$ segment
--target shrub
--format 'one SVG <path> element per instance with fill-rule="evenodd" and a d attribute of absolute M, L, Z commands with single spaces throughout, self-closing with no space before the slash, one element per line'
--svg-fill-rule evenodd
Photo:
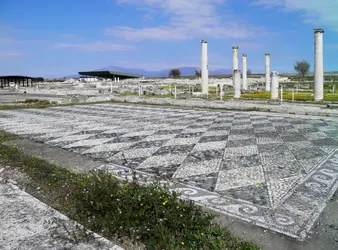
<path fill-rule="evenodd" d="M 253 244 L 243 242 L 232 236 L 228 230 L 212 223 L 213 215 L 191 201 L 180 200 L 178 193 L 169 191 L 168 187 L 156 182 L 145 185 L 138 184 L 134 174 L 134 182 L 122 181 L 105 171 L 101 170 L 88 173 L 77 173 L 60 167 L 41 157 L 25 155 L 23 151 L 16 146 L 10 147 L 1 144 L 0 149 L 1 159 L 29 175 L 33 182 L 40 187 L 47 194 L 54 194 L 55 198 L 53 202 L 57 202 L 62 212 L 86 227 L 110 239 L 115 236 L 128 237 L 136 241 L 141 241 L 150 249 L 257 249 Z M 2 141 L 10 139 L 9 133 L 2 135 L 0 130 Z"/>

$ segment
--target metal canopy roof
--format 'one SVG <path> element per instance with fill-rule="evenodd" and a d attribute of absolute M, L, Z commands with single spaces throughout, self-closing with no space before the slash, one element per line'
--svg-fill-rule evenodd
<path fill-rule="evenodd" d="M 88 71 L 84 72 L 78 72 L 80 75 L 93 76 L 107 78 L 111 78 L 118 77 L 121 79 L 135 78 L 139 78 L 142 77 L 141 75 L 125 73 L 114 71 Z"/>
<path fill-rule="evenodd" d="M 10 76 L 0 76 L 1 79 L 35 79 L 35 77 L 24 76 L 12 75 Z"/>

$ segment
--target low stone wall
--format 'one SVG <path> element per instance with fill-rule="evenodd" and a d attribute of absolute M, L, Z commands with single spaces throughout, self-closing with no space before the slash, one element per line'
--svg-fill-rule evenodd
<path fill-rule="evenodd" d="M 75 89 L 48 89 L 28 88 L 23 88 L 17 90 L 18 93 L 22 93 L 26 92 L 28 94 L 37 94 L 54 95 L 58 96 L 77 95 L 81 95 L 88 96 L 99 95 L 99 90 L 95 90 Z"/>
<path fill-rule="evenodd" d="M 252 102 L 250 103 L 243 101 L 214 101 L 198 99 L 181 99 L 159 98 L 146 98 L 135 96 L 111 96 L 110 100 L 119 102 L 136 103 L 154 104 L 161 105 L 168 105 L 188 107 L 211 108 L 219 108 L 224 109 L 250 111 L 250 110 L 274 112 L 279 113 L 307 115 L 316 115 L 333 116 L 338 117 L 338 110 L 326 109 L 324 105 L 321 106 L 296 104 L 283 103 L 283 104 L 256 103 Z"/>

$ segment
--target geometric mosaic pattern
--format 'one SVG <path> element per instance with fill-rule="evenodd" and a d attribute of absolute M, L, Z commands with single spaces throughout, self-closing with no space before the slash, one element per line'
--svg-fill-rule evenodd
<path fill-rule="evenodd" d="M 126 171 L 134 169 L 148 176 L 164 177 L 182 185 L 181 190 L 190 189 L 190 193 L 196 193 L 200 196 L 194 200 L 212 208 L 295 237 L 303 237 L 309 226 L 317 217 L 327 200 L 337 187 L 338 163 L 336 156 L 338 145 L 338 120 L 333 119 L 277 115 L 260 113 L 194 110 L 115 104 L 96 104 L 90 105 L 7 111 L 1 112 L 0 121 L 0 128 L 44 143 L 105 161 L 113 172 Z M 295 204 L 305 201 L 312 203 L 297 211 L 290 205 L 284 205 L 292 198 Z M 305 187 L 301 187 L 310 177 L 312 182 Z M 326 194 L 320 193 L 324 187 Z"/>

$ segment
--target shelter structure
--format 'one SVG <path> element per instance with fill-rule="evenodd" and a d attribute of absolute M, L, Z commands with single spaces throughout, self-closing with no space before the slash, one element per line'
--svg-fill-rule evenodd
<path fill-rule="evenodd" d="M 84 76 L 88 76 L 102 78 L 111 79 L 113 80 L 117 78 L 122 79 L 139 78 L 143 77 L 141 75 L 125 73 L 114 71 L 86 71 L 84 72 L 77 72 L 81 75 Z"/>
<path fill-rule="evenodd" d="M 36 77 L 22 76 L 15 75 L 12 75 L 8 76 L 0 76 L 0 87 L 2 88 L 6 87 L 10 87 L 11 85 L 15 85 L 25 87 L 34 86 L 32 85 L 36 82 L 40 82 L 44 81 L 44 79 L 40 77 L 34 78 Z"/>

